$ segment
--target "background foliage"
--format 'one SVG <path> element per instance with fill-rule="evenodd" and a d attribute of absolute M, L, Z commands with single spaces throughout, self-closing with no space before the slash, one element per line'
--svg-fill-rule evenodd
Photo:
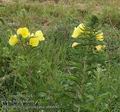
<path fill-rule="evenodd" d="M 0 71 L 0 100 L 3 101 L 7 100 L 10 101 L 19 101 L 23 100 L 28 101 L 34 101 L 35 105 L 39 104 L 44 106 L 51 105 L 58 105 L 63 108 L 48 110 L 40 109 L 42 110 L 34 109 L 19 109 L 9 108 L 8 111 L 11 112 L 28 111 L 35 112 L 33 111 L 46 112 L 50 111 L 55 112 L 120 112 L 120 46 L 120 18 L 119 7 L 120 3 L 116 0 L 101 0 L 103 1 L 91 0 L 92 1 L 87 0 L 83 1 L 84 0 L 65 1 L 61 0 L 57 5 L 52 2 L 42 2 L 32 0 L 28 2 L 17 1 L 10 3 L 0 4 Z M 80 23 L 88 20 L 90 15 L 96 15 L 98 18 L 100 24 L 105 35 L 105 41 L 107 45 L 107 49 L 104 55 L 104 59 L 99 61 L 104 64 L 92 64 L 90 70 L 88 70 L 88 64 L 82 62 L 84 51 L 80 51 L 78 47 L 75 49 L 71 48 L 72 41 L 71 36 L 73 29 L 76 26 Z M 30 49 L 24 50 L 18 47 L 12 47 L 8 45 L 9 36 L 11 32 L 15 32 L 16 28 L 20 27 L 23 26 L 27 26 L 33 31 L 40 29 L 44 32 L 46 39 L 39 47 Z M 96 59 L 94 57 L 93 63 Z M 97 62 L 99 59 L 97 58 Z"/>

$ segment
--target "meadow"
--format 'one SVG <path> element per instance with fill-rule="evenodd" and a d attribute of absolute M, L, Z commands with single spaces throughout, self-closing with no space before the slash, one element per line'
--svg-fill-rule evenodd
<path fill-rule="evenodd" d="M 118 0 L 56 0 L 14 0 L 10 0 L 0 3 L 0 107 L 0 112 L 120 112 L 120 1 Z M 33 33 L 41 30 L 44 36 L 40 42 L 36 43 L 31 40 L 23 38 L 19 35 L 20 41 L 16 40 L 14 44 L 10 42 L 11 35 L 17 34 L 21 34 L 19 29 L 24 27 L 28 28 L 31 36 L 32 37 L 36 36 Z M 81 35 L 78 35 L 74 32 L 79 26 Z M 98 40 L 95 39 L 96 35 L 100 35 Z"/>

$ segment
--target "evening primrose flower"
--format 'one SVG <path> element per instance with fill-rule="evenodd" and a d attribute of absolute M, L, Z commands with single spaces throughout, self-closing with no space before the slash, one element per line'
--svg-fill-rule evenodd
<path fill-rule="evenodd" d="M 101 51 L 107 46 L 103 45 L 98 45 L 95 47 L 97 51 Z"/>
<path fill-rule="evenodd" d="M 35 37 L 32 37 L 31 39 L 30 37 L 29 44 L 30 45 L 33 47 L 35 47 L 39 45 L 39 38 Z"/>
<path fill-rule="evenodd" d="M 85 26 L 82 22 L 78 27 L 82 30 L 84 31 L 85 30 Z"/>
<path fill-rule="evenodd" d="M 72 47 L 73 48 L 74 48 L 80 44 L 76 42 L 73 42 Z"/>
<path fill-rule="evenodd" d="M 44 41 L 45 39 L 45 38 L 41 30 L 35 32 L 35 37 L 39 38 L 39 41 Z"/>
<path fill-rule="evenodd" d="M 104 39 L 103 33 L 100 33 L 96 35 L 96 39 L 100 41 L 103 41 Z"/>
<path fill-rule="evenodd" d="M 85 28 L 84 24 L 82 22 L 79 26 L 75 27 L 72 35 L 73 38 L 77 38 L 80 34 L 84 32 Z"/>
<path fill-rule="evenodd" d="M 18 40 L 17 35 L 12 35 L 9 40 L 9 44 L 12 46 L 16 45 L 18 42 Z"/>
<path fill-rule="evenodd" d="M 27 38 L 30 34 L 30 33 L 27 27 L 22 27 L 24 28 L 20 28 L 17 30 L 17 34 L 22 36 L 23 38 Z"/>
<path fill-rule="evenodd" d="M 78 27 L 75 27 L 72 35 L 73 38 L 77 38 L 80 34 L 81 32 L 82 34 L 82 30 Z"/>

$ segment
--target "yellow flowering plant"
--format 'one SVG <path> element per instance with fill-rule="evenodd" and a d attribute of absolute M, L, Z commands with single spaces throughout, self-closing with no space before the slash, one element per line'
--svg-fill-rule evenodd
<path fill-rule="evenodd" d="M 31 86 L 33 85 L 32 81 L 36 76 L 39 70 L 40 65 L 39 61 L 41 54 L 40 56 L 41 47 L 38 46 L 41 45 L 42 47 L 42 42 L 46 40 L 45 39 L 43 32 L 41 30 L 35 31 L 37 32 L 31 33 L 30 31 L 27 27 L 17 28 L 16 34 L 10 35 L 8 42 L 10 46 L 15 46 L 13 47 L 9 47 L 10 49 L 10 54 L 12 55 L 11 60 L 14 60 L 10 62 L 13 68 L 13 71 L 11 71 L 11 74 L 15 74 L 16 76 L 23 88 L 26 88 L 26 85 L 29 89 L 29 82 L 31 82 Z M 33 75 L 32 77 L 30 76 Z"/>
<path fill-rule="evenodd" d="M 76 93 L 79 91 L 79 94 L 77 98 L 75 98 L 80 100 L 78 101 L 82 101 L 85 100 L 85 108 L 86 106 L 86 101 L 89 105 L 88 108 L 91 107 L 90 111 L 94 111 L 92 110 L 93 104 L 90 102 L 99 102 L 102 98 L 99 97 L 99 95 L 101 91 L 101 84 L 102 86 L 101 79 L 101 75 L 105 75 L 104 74 L 108 65 L 108 64 L 105 63 L 108 62 L 108 57 L 107 51 L 106 53 L 107 48 L 105 40 L 105 36 L 102 30 L 98 20 L 96 16 L 92 16 L 92 17 L 82 23 L 73 29 L 73 31 L 71 34 L 72 40 L 71 38 L 72 43 L 71 41 L 70 51 L 68 52 L 69 58 L 69 65 L 71 68 L 70 70 L 73 74 L 73 81 L 74 79 L 76 84 L 77 82 L 78 87 Z M 96 83 L 93 82 L 96 80 Z M 95 84 L 95 87 L 92 86 Z M 80 106 L 79 104 L 78 107 Z M 92 91 L 92 95 L 91 93 Z M 80 26 L 82 27 L 79 27 Z M 90 89 L 91 88 L 93 89 Z M 96 88 L 98 89 L 95 89 Z"/>

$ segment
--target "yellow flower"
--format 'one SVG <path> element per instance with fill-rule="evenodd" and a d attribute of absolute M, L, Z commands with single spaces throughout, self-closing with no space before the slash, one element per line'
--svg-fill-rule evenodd
<path fill-rule="evenodd" d="M 39 38 L 39 41 L 44 41 L 45 39 L 45 38 L 41 30 L 35 32 L 35 37 Z"/>
<path fill-rule="evenodd" d="M 82 23 L 77 27 L 75 27 L 72 35 L 73 38 L 77 38 L 80 34 L 81 36 L 81 33 L 83 33 L 85 29 L 85 27 L 83 23 Z"/>
<path fill-rule="evenodd" d="M 73 42 L 72 47 L 73 48 L 74 48 L 78 45 L 80 44 L 76 42 Z"/>
<path fill-rule="evenodd" d="M 96 35 L 96 39 L 100 41 L 103 41 L 104 39 L 103 33 L 100 33 Z"/>
<path fill-rule="evenodd" d="M 82 30 L 84 31 L 85 30 L 85 26 L 82 22 L 78 27 Z"/>
<path fill-rule="evenodd" d="M 30 34 L 30 33 L 27 27 L 22 27 L 24 28 L 20 28 L 17 30 L 17 34 L 22 36 L 23 38 L 27 38 Z"/>
<path fill-rule="evenodd" d="M 31 39 L 30 37 L 29 44 L 30 45 L 33 47 L 35 47 L 39 45 L 39 39 L 35 37 L 32 37 Z"/>
<path fill-rule="evenodd" d="M 9 40 L 9 44 L 12 46 L 16 45 L 18 42 L 18 40 L 17 35 L 12 35 Z"/>
<path fill-rule="evenodd" d="M 95 47 L 97 51 L 101 51 L 107 46 L 103 45 L 98 45 Z"/>

